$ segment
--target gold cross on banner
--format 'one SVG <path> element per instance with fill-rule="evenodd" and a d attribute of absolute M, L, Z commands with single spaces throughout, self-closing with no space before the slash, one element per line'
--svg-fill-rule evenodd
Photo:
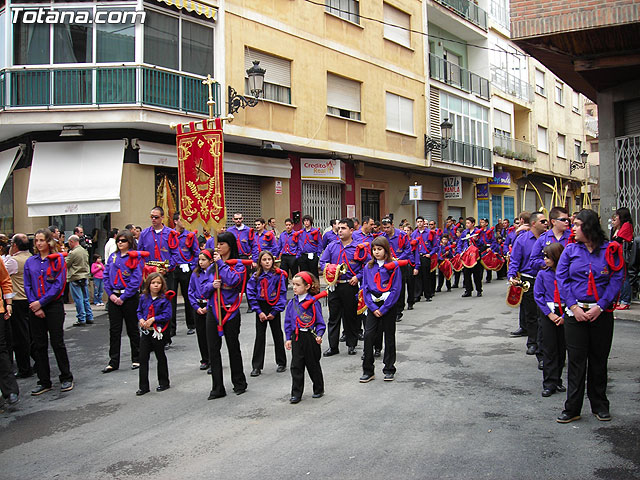
<path fill-rule="evenodd" d="M 202 181 L 206 181 L 212 176 L 202 168 L 203 161 L 202 157 L 199 161 L 198 165 L 196 167 L 196 172 L 198 176 L 198 180 Z"/>

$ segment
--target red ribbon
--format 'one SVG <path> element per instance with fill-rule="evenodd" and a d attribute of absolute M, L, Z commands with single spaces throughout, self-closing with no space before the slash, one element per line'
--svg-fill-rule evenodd
<path fill-rule="evenodd" d="M 221 290 L 214 290 L 214 303 L 217 313 L 220 307 L 227 313 L 218 324 L 218 332 L 219 336 L 223 336 L 223 328 L 227 321 L 231 316 L 240 306 L 246 285 L 247 275 L 246 267 L 242 274 L 242 287 L 237 299 L 228 309 L 222 300 L 221 295 Z M 238 274 L 232 266 L 241 263 L 246 266 L 252 264 L 251 260 L 232 259 L 225 262 L 234 273 Z M 217 272 L 213 279 L 219 279 Z"/>
<path fill-rule="evenodd" d="M 263 278 L 261 281 L 261 286 L 264 299 L 268 305 L 273 306 L 277 304 L 279 300 L 281 292 L 281 288 L 280 288 L 283 275 L 284 277 L 288 276 L 285 272 L 279 269 L 275 269 L 275 274 L 280 276 L 277 285 L 277 292 L 276 296 L 274 300 L 269 300 L 268 283 L 269 283 L 267 278 Z"/>

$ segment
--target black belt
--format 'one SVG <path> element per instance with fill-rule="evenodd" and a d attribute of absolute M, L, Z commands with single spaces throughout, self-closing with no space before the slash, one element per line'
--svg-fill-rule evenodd
<path fill-rule="evenodd" d="M 112 290 L 112 293 L 118 296 L 123 295 L 121 294 L 125 293 L 125 292 L 124 288 L 123 290 Z"/>

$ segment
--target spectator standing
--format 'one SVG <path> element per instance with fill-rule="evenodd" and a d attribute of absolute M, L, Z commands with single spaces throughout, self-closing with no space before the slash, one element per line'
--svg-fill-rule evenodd
<path fill-rule="evenodd" d="M 97 254 L 93 254 L 93 262 L 91 266 L 91 273 L 93 277 L 94 283 L 94 301 L 93 303 L 97 306 L 104 306 L 104 303 L 102 301 L 103 288 L 104 270 L 105 267 L 102 261 L 102 258 Z"/>
<path fill-rule="evenodd" d="M 10 252 L 18 267 L 16 273 L 11 275 L 13 290 L 15 295 L 13 299 L 12 306 L 13 311 L 11 316 L 12 346 L 17 366 L 16 378 L 27 378 L 33 375 L 30 358 L 31 350 L 31 336 L 28 319 L 29 305 L 25 292 L 24 283 L 24 267 L 26 262 L 31 256 L 28 239 L 25 234 L 20 233 L 13 235 Z"/>
<path fill-rule="evenodd" d="M 67 281 L 69 285 L 70 291 L 76 307 L 77 317 L 77 321 L 73 326 L 84 326 L 88 324 L 93 324 L 93 315 L 90 304 L 87 283 L 89 276 L 89 268 L 88 251 L 81 247 L 80 238 L 76 235 L 69 236 L 69 246 L 70 250 L 66 260 L 67 270 Z"/>

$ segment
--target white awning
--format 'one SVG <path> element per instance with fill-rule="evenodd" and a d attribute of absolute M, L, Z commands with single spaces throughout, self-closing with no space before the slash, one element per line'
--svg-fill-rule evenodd
<path fill-rule="evenodd" d="M 19 146 L 11 149 L 0 152 L 0 190 L 3 188 L 6 181 L 11 173 L 11 172 L 17 152 L 20 150 Z"/>
<path fill-rule="evenodd" d="M 138 140 L 139 152 L 139 163 L 145 165 L 161 166 L 178 168 L 177 149 L 176 145 L 169 145 Z"/>
<path fill-rule="evenodd" d="M 224 172 L 229 173 L 280 178 L 291 178 L 291 165 L 288 159 L 282 159 L 224 152 Z"/>
<path fill-rule="evenodd" d="M 124 140 L 105 140 L 99 141 L 36 143 L 34 150 L 27 197 L 28 217 L 113 212 L 120 212 L 120 192 L 124 151 Z"/>

